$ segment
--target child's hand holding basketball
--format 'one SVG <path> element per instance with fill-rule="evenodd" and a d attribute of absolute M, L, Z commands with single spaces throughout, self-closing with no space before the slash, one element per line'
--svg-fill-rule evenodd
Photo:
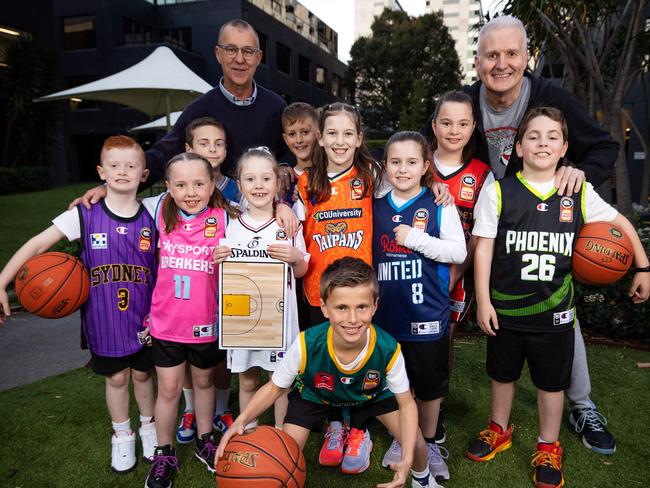
<path fill-rule="evenodd" d="M 241 421 L 241 416 L 239 416 L 222 436 L 219 443 L 217 450 L 215 459 L 217 460 L 223 457 L 226 447 L 231 438 L 235 435 L 242 435 L 244 432 L 245 423 Z"/>
<path fill-rule="evenodd" d="M 213 255 L 213 261 L 218 264 L 222 263 L 226 259 L 231 256 L 231 251 L 230 247 L 223 245 L 219 245 L 214 248 Z"/>
<path fill-rule="evenodd" d="M 0 314 L 0 326 L 6 322 L 8 316 L 12 315 L 11 314 L 9 303 L 8 295 L 5 288 L 0 288 L 0 303 L 1 307 Z"/>

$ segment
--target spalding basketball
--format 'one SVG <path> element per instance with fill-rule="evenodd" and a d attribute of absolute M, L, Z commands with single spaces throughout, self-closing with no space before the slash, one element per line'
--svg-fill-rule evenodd
<path fill-rule="evenodd" d="M 572 263 L 573 273 L 576 279 L 584 283 L 592 285 L 607 285 L 615 282 L 625 275 L 633 262 L 633 249 L 629 237 L 619 228 L 607 222 L 596 222 L 584 225 L 577 239 L 573 254 Z"/>
<path fill-rule="evenodd" d="M 216 468 L 216 479 L 218 488 L 303 488 L 306 477 L 306 467 L 303 454 L 296 442 L 288 434 L 269 426 L 260 426 L 241 435 L 234 435 L 227 445 L 223 456 L 218 460 Z"/>
<path fill-rule="evenodd" d="M 27 261 L 17 273 L 15 281 L 15 286 L 17 297 L 26 310 L 41 317 L 54 319 L 66 316 L 74 312 L 87 300 L 90 287 L 88 272 L 82 262 L 76 257 L 60 252 L 48 252 L 34 257 Z"/>

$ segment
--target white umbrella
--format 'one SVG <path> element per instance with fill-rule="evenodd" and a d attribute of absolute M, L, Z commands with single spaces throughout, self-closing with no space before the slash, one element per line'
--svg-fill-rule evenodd
<path fill-rule="evenodd" d="M 170 114 L 174 111 L 182 110 L 194 99 L 212 89 L 210 85 L 183 64 L 168 47 L 158 47 L 147 58 L 124 70 L 104 78 L 73 88 L 54 93 L 40 98 L 35 101 L 48 101 L 68 99 L 72 97 L 93 100 L 113 102 L 132 107 L 153 117 L 165 114 L 167 128 L 171 126 Z"/>
<path fill-rule="evenodd" d="M 157 130 L 164 129 L 168 128 L 168 123 L 174 125 L 180 116 L 183 111 L 178 111 L 169 114 L 169 123 L 167 120 L 167 116 L 162 117 L 152 121 L 132 128 L 127 131 L 131 132 L 137 132 Z"/>

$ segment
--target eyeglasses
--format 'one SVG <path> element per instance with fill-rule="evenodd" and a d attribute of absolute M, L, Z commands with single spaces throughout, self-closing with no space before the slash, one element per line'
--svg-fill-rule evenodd
<path fill-rule="evenodd" d="M 219 44 L 216 46 L 223 50 L 228 58 L 234 58 L 240 50 L 244 59 L 249 60 L 253 58 L 257 53 L 261 52 L 261 50 L 250 46 L 240 47 L 233 45 L 221 45 Z"/>

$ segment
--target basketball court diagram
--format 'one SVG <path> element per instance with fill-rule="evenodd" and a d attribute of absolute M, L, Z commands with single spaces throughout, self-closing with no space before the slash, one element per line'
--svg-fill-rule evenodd
<path fill-rule="evenodd" d="M 219 347 L 226 349 L 282 349 L 286 348 L 284 331 L 285 325 L 284 309 L 287 273 L 285 263 L 277 261 L 253 261 L 229 260 L 221 263 L 219 275 Z"/>

